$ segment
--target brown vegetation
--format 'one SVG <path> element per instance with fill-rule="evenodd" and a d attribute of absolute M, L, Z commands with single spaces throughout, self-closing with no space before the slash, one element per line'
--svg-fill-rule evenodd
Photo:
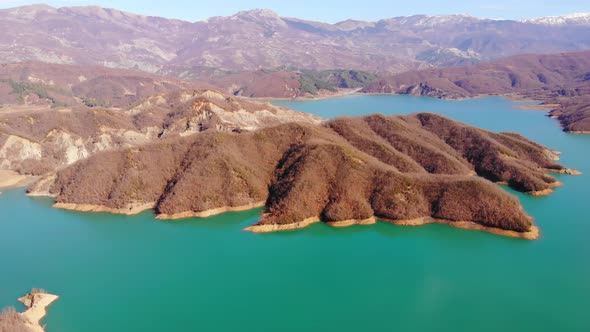
<path fill-rule="evenodd" d="M 25 318 L 20 315 L 15 309 L 14 307 L 9 307 L 2 310 L 0 314 L 0 332 L 31 332 L 32 330 L 27 327 Z"/>

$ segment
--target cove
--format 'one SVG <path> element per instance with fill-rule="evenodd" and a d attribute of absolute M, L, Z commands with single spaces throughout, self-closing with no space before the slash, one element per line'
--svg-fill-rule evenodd
<path fill-rule="evenodd" d="M 437 225 L 412 228 L 384 224 L 337 229 L 320 224 L 294 232 L 257 235 L 241 230 L 257 221 L 261 210 L 224 214 L 216 217 L 169 222 L 158 221 L 148 212 L 132 217 L 71 212 L 51 208 L 52 200 L 27 198 L 22 189 L 4 191 L 0 198 L 0 307 L 18 304 L 15 299 L 36 286 L 61 296 L 50 309 L 44 322 L 49 332 L 140 331 L 194 330 L 211 331 L 499 331 L 588 331 L 590 326 L 587 310 L 590 305 L 590 241 L 590 221 L 586 209 L 590 169 L 590 136 L 564 134 L 555 120 L 549 119 L 540 111 L 513 109 L 514 102 L 498 97 L 451 101 L 409 96 L 348 96 L 340 98 L 311 101 L 272 101 L 276 104 L 327 117 L 376 113 L 395 114 L 429 111 L 494 131 L 514 131 L 563 153 L 561 163 L 584 172 L 581 176 L 557 176 L 565 184 L 549 197 L 532 197 L 514 192 L 541 229 L 542 237 L 537 241 L 525 241 Z"/>

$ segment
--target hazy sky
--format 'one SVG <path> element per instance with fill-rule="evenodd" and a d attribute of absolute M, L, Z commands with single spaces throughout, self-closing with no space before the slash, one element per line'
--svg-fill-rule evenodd
<path fill-rule="evenodd" d="M 392 17 L 419 14 L 439 15 L 444 14 L 470 14 L 478 17 L 516 19 L 566 14 L 577 12 L 590 12 L 590 0 L 499 0 L 491 1 L 469 0 L 423 0 L 417 1 L 409 0 L 316 0 L 312 1 L 296 0 L 200 0 L 196 1 L 182 0 L 167 0 L 163 1 L 135 0 L 120 1 L 110 0 L 49 0 L 45 2 L 53 6 L 98 5 L 148 15 L 169 17 L 192 21 L 200 20 L 213 16 L 225 16 L 230 15 L 238 11 L 257 8 L 271 8 L 283 16 L 295 17 L 326 22 L 336 22 L 350 18 L 362 20 L 375 20 Z M 0 7 L 11 7 L 35 3 L 40 1 L 0 0 Z"/>

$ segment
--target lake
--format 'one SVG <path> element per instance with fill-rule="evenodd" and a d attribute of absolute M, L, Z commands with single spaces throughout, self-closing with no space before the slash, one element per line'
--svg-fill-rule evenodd
<path fill-rule="evenodd" d="M 299 231 L 261 235 L 244 232 L 243 228 L 256 222 L 262 210 L 226 214 L 210 218 L 167 222 L 155 220 L 150 211 L 134 217 L 71 212 L 51 209 L 51 199 L 34 199 L 26 197 L 23 189 L 6 190 L 0 197 L 0 307 L 13 305 L 22 310 L 16 299 L 34 287 L 43 288 L 62 297 L 50 307 L 45 323 L 48 332 L 215 331 L 590 331 L 590 221 L 587 210 L 590 177 L 559 175 L 559 180 L 566 184 L 549 197 L 531 197 L 515 192 L 541 229 L 542 237 L 538 242 L 512 239 L 481 232 L 461 230 L 442 225 L 430 225 L 414 228 L 382 224 L 336 229 L 320 223 Z M 407 96 L 348 96 L 340 98 L 311 101 L 276 101 L 272 103 L 327 117 L 376 113 L 401 114 L 422 111 L 436 112 L 470 124 L 496 131 L 515 131 L 563 153 L 561 163 L 590 175 L 590 136 L 564 134 L 555 120 L 545 117 L 545 112 L 514 109 L 515 102 L 496 97 L 457 101 Z"/>

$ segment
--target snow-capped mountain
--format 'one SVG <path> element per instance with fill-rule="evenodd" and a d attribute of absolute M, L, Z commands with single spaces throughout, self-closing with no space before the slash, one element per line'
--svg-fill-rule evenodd
<path fill-rule="evenodd" d="M 590 25 L 590 13 L 576 13 L 568 15 L 560 16 L 551 16 L 532 19 L 523 20 L 522 22 L 528 23 L 548 25 Z"/>
<path fill-rule="evenodd" d="M 464 14 L 458 14 L 454 15 L 439 15 L 435 16 L 423 15 L 418 15 L 403 17 L 394 18 L 394 20 L 398 20 L 402 25 L 410 26 L 423 27 L 432 27 L 444 25 L 461 24 L 468 24 L 478 22 L 483 20 L 473 16 Z"/>

